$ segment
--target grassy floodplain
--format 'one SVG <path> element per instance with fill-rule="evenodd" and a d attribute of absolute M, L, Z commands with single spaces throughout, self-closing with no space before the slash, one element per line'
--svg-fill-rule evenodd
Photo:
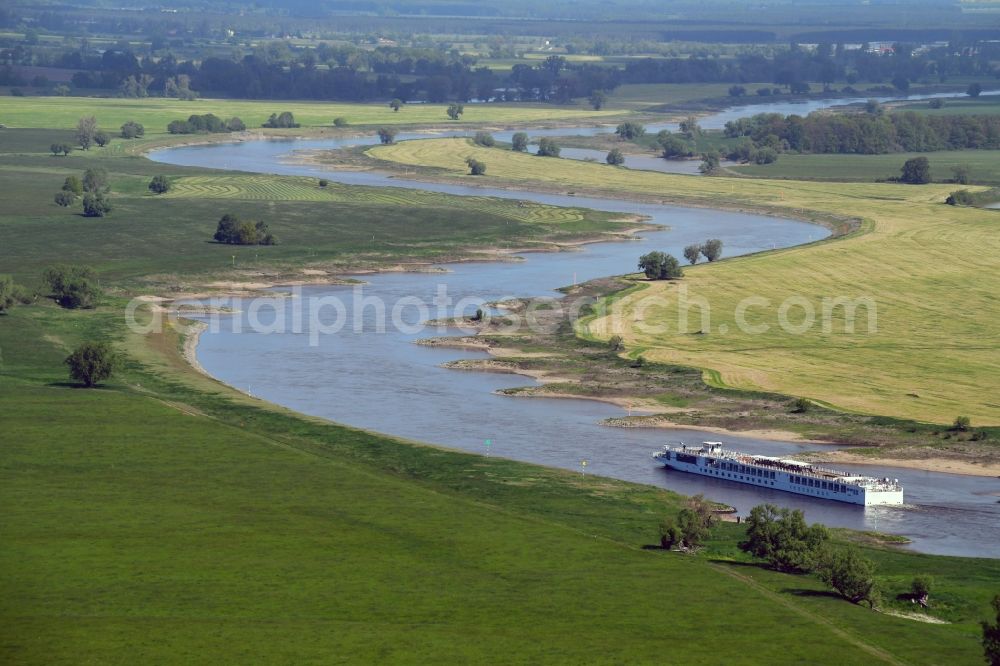
<path fill-rule="evenodd" d="M 55 260 L 88 264 L 119 287 L 142 288 L 147 281 L 157 285 L 182 285 L 203 276 L 267 270 L 294 273 L 306 265 L 334 270 L 366 268 L 401 261 L 435 261 L 467 257 L 485 249 L 553 244 L 597 237 L 635 226 L 631 221 L 615 221 L 613 215 L 580 209 L 559 208 L 484 197 L 467 198 L 390 188 L 353 187 L 331 183 L 322 188 L 315 178 L 262 176 L 175 167 L 124 154 L 112 147 L 75 152 L 65 159 L 46 152 L 51 141 L 71 140 L 71 132 L 58 130 L 0 129 L 0 188 L 9 193 L 0 216 L 0 270 L 27 284 L 36 283 L 43 269 Z M 67 175 L 80 176 L 88 168 L 105 168 L 110 176 L 114 212 L 106 218 L 83 218 L 79 204 L 63 209 L 52 201 Z M 226 212 L 269 222 L 280 243 L 270 247 L 228 246 L 210 242 L 217 220 Z M 155 196 L 146 187 L 156 173 L 170 176 L 174 187 L 167 195 Z"/>
<path fill-rule="evenodd" d="M 272 113 L 291 111 L 303 127 L 329 127 L 337 117 L 343 118 L 351 125 L 384 125 L 437 124 L 449 122 L 446 112 L 447 105 L 433 104 L 406 105 L 397 113 L 384 104 L 364 104 L 271 100 L 264 101 L 217 99 L 203 99 L 189 101 L 161 98 L 134 99 L 74 97 L 0 97 L 0 123 L 16 128 L 73 128 L 81 116 L 94 115 L 102 127 L 113 133 L 126 121 L 133 120 L 144 125 L 147 135 L 165 134 L 167 125 L 173 120 L 184 119 L 193 114 L 213 113 L 221 117 L 239 116 L 249 129 L 259 128 Z M 550 105 L 525 106 L 487 104 L 483 105 L 467 104 L 458 125 L 476 123 L 514 124 L 519 123 L 542 123 L 552 121 L 597 121 L 622 114 L 622 110 L 606 109 L 597 112 L 587 107 L 558 107 Z"/>
<path fill-rule="evenodd" d="M 998 325 L 995 295 L 1000 287 L 1000 251 L 996 212 L 955 208 L 942 203 L 954 186 L 912 186 L 893 184 L 839 184 L 691 177 L 632 171 L 606 166 L 477 147 L 462 139 L 407 142 L 368 151 L 378 159 L 433 168 L 452 177 L 466 179 L 465 157 L 472 156 L 489 165 L 485 182 L 564 188 L 566 183 L 619 196 L 628 193 L 698 204 L 765 208 L 793 216 L 817 213 L 862 219 L 861 231 L 834 241 L 687 269 L 684 285 L 690 296 L 706 298 L 711 308 L 711 330 L 698 335 L 697 310 L 692 310 L 693 330 L 677 332 L 676 283 L 644 283 L 620 301 L 622 327 L 616 329 L 607 317 L 591 322 L 589 331 L 596 336 L 623 335 L 630 350 L 660 361 L 703 367 L 710 383 L 803 396 L 846 410 L 949 424 L 960 413 L 983 425 L 999 423 L 1000 355 L 992 333 Z M 871 297 L 877 305 L 877 333 L 868 333 L 865 309 L 859 310 L 857 334 L 845 333 L 843 308 L 834 309 L 829 333 L 819 325 L 823 297 Z M 789 297 L 807 299 L 817 316 L 816 324 L 799 335 L 778 327 L 776 308 Z M 737 302 L 750 295 L 769 300 L 773 307 L 748 311 L 748 324 L 770 326 L 766 335 L 741 332 L 735 320 Z M 671 324 L 667 333 L 642 333 L 635 320 L 651 324 Z M 636 311 L 650 296 L 666 305 Z M 800 308 L 788 320 L 799 325 L 804 315 Z"/>
<path fill-rule="evenodd" d="M 732 169 L 738 173 L 757 178 L 777 178 L 839 181 L 867 181 L 886 180 L 900 175 L 900 169 L 906 160 L 915 157 L 925 157 L 930 161 L 932 181 L 946 182 L 954 178 L 953 168 L 957 166 L 968 166 L 971 182 L 992 185 L 1000 183 L 1000 150 L 966 150 L 961 151 L 940 151 L 925 153 L 895 153 L 879 155 L 832 154 L 782 154 L 778 161 L 769 165 L 741 165 Z M 954 185 L 953 189 L 960 189 L 962 185 Z"/>

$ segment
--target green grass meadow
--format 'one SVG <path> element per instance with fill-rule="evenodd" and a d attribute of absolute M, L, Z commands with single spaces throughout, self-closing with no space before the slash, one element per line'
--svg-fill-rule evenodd
<path fill-rule="evenodd" d="M 165 134 L 167 125 L 173 120 L 184 119 L 193 114 L 213 113 L 224 118 L 239 116 L 250 130 L 261 127 L 271 114 L 290 110 L 303 127 L 331 127 L 335 118 L 343 118 L 351 125 L 363 126 L 450 123 L 446 111 L 447 105 L 433 104 L 406 105 L 398 112 L 393 112 L 388 105 L 297 101 L 267 101 L 216 99 L 185 101 L 163 98 L 129 99 L 119 98 L 63 97 L 24 97 L 2 96 L 0 100 L 0 123 L 13 128 L 74 128 L 80 117 L 94 115 L 102 129 L 114 134 L 123 123 L 131 119 L 144 125 L 147 135 Z M 610 109 L 595 111 L 588 106 L 562 107 L 550 105 L 520 105 L 468 104 L 460 121 L 453 124 L 490 123 L 502 124 L 533 123 L 567 120 L 596 120 L 621 114 L 622 110 Z M 0 146 L 6 140 L 0 129 Z"/>

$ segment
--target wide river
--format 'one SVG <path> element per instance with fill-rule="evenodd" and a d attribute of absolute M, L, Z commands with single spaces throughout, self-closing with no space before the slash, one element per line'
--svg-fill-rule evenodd
<path fill-rule="evenodd" d="M 651 454 L 665 442 L 723 440 L 728 447 L 766 455 L 787 455 L 824 448 L 693 430 L 623 429 L 600 426 L 601 419 L 623 415 L 623 409 L 597 401 L 507 397 L 495 391 L 534 383 L 522 376 L 443 369 L 441 364 L 461 358 L 487 358 L 482 352 L 416 346 L 416 339 L 460 332 L 420 326 L 425 319 L 452 315 L 457 308 L 437 298 L 443 294 L 464 313 L 470 313 L 479 303 L 507 297 L 557 295 L 554 289 L 577 281 L 633 271 L 637 255 L 656 248 L 678 255 L 684 246 L 713 236 L 723 240 L 727 256 L 806 243 L 827 236 L 827 230 L 811 224 L 756 215 L 582 197 L 416 182 L 374 172 L 328 171 L 288 159 L 294 151 L 337 148 L 374 142 L 367 137 L 342 140 L 258 141 L 167 149 L 154 152 L 151 159 L 173 164 L 276 174 L 319 176 L 342 183 L 409 188 L 475 196 L 491 196 L 643 215 L 666 230 L 646 232 L 635 242 L 589 244 L 580 252 L 529 254 L 518 263 L 467 263 L 447 266 L 447 273 L 374 274 L 362 287 L 310 286 L 296 291 L 295 298 L 278 298 L 252 309 L 245 303 L 232 303 L 241 313 L 221 320 L 201 337 L 196 356 L 207 372 L 234 387 L 301 412 L 384 433 L 479 453 L 576 470 L 587 460 L 586 472 L 664 487 L 686 494 L 700 493 L 735 506 L 744 516 L 753 505 L 766 502 L 805 510 L 807 520 L 860 529 L 873 529 L 907 535 L 919 552 L 1000 557 L 1000 484 L 994 479 L 860 465 L 838 467 L 871 475 L 898 477 L 905 486 L 905 507 L 862 508 L 664 470 L 652 462 Z M 733 108 L 702 120 L 702 127 L 715 128 L 736 117 L 763 111 L 804 113 L 845 100 L 804 102 Z M 287 322 L 314 320 L 338 332 L 316 336 Z M 283 332 L 252 331 L 251 316 L 267 328 L 280 315 L 288 325 Z M 608 130 L 590 127 L 539 131 L 540 135 L 576 135 Z M 398 140 L 436 136 L 422 133 L 398 136 Z M 385 304 L 385 317 L 380 316 L 375 300 Z M 510 132 L 497 132 L 498 140 L 509 140 Z"/>

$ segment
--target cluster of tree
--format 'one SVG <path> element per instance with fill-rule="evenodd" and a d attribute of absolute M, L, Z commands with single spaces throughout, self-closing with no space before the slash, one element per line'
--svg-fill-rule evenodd
<path fill-rule="evenodd" d="M 84 150 L 89 150 L 91 146 L 95 144 L 102 148 L 110 142 L 110 136 L 105 132 L 99 129 L 95 116 L 87 116 L 79 119 L 76 129 L 75 137 L 80 147 Z"/>
<path fill-rule="evenodd" d="M 30 303 L 34 300 L 34 296 L 23 287 L 15 283 L 10 275 L 0 275 L 0 314 L 4 314 L 16 304 L 26 304 Z"/>
<path fill-rule="evenodd" d="M 262 127 L 271 128 L 297 128 L 301 126 L 295 122 L 294 115 L 290 112 L 285 111 L 279 114 L 272 113 L 267 121 L 266 120 Z M 232 131 L 240 131 L 238 130 L 229 130 Z"/>
<path fill-rule="evenodd" d="M 827 90 L 834 82 L 843 81 L 850 85 L 863 81 L 874 83 L 890 82 L 897 90 L 907 90 L 910 82 L 929 79 L 942 80 L 955 76 L 992 76 L 995 68 L 988 58 L 961 56 L 948 46 L 914 54 L 914 45 L 896 44 L 891 58 L 869 52 L 867 48 L 847 49 L 844 45 L 825 42 L 812 52 L 797 47 L 768 56 L 758 53 L 746 53 L 730 59 L 704 57 L 644 59 L 631 61 L 616 79 L 619 83 L 679 83 L 710 82 L 738 84 L 730 88 L 730 95 L 739 96 L 746 92 L 741 84 L 753 81 L 770 81 L 793 92 L 808 92 L 807 82 L 818 82 Z"/>
<path fill-rule="evenodd" d="M 712 505 L 700 494 L 688 499 L 685 506 L 681 509 L 675 517 L 668 517 L 661 521 L 659 528 L 660 542 L 661 547 L 668 550 L 678 547 L 688 550 L 696 548 L 706 542 L 712 527 L 717 521 Z"/>
<path fill-rule="evenodd" d="M 683 251 L 684 256 L 689 262 L 692 265 L 696 264 L 700 257 L 704 256 L 707 261 L 712 262 L 719 258 L 722 254 L 723 242 L 719 239 L 710 239 L 701 244 L 692 244 L 685 247 Z"/>
<path fill-rule="evenodd" d="M 230 214 L 225 214 L 218 223 L 216 232 L 213 237 L 216 242 L 227 244 L 244 245 L 276 245 L 276 238 L 269 232 L 268 225 L 262 221 L 253 222 L 240 220 L 237 216 Z"/>
<path fill-rule="evenodd" d="M 1000 116 L 952 115 L 928 116 L 911 112 L 884 114 L 875 108 L 874 112 L 851 114 L 811 114 L 807 116 L 772 114 L 759 114 L 727 123 L 723 132 L 730 138 L 749 137 L 756 146 L 801 152 L 878 154 L 903 151 L 912 152 L 965 149 L 1000 149 Z"/>
<path fill-rule="evenodd" d="M 101 295 L 96 276 L 90 268 L 82 266 L 66 265 L 55 265 L 46 269 L 43 274 L 43 281 L 48 285 L 50 296 L 61 306 L 68 309 L 93 308 Z"/>
<path fill-rule="evenodd" d="M 475 58 L 448 46 L 378 46 L 322 43 L 314 46 L 262 39 L 250 53 L 227 56 L 207 52 L 182 61 L 167 51 L 140 57 L 133 46 L 123 41 L 99 51 L 84 41 L 80 46 L 58 52 L 50 46 L 42 64 L 74 71 L 73 87 L 111 89 L 129 97 L 156 94 L 184 99 L 194 98 L 194 90 L 216 97 L 286 99 L 389 100 L 434 102 L 480 100 L 568 102 L 574 98 L 588 98 L 597 109 L 604 105 L 606 93 L 625 83 L 730 82 L 732 96 L 745 95 L 747 81 L 768 81 L 795 94 L 809 91 L 811 81 L 829 89 L 833 82 L 891 84 L 895 89 L 905 90 L 912 81 L 943 80 L 958 76 L 994 77 L 996 54 L 985 42 L 961 56 L 953 45 L 915 54 L 912 46 L 897 43 L 894 56 L 888 57 L 827 42 L 812 50 L 800 49 L 761 51 L 720 58 L 709 55 L 632 59 L 625 67 L 567 61 L 563 56 L 554 55 L 536 65 L 515 64 L 507 75 L 478 65 Z M 583 48 L 605 55 L 612 50 L 604 39 Z M 499 44 L 491 48 L 495 56 L 514 57 L 516 52 Z M 25 85 L 12 71 L 5 81 L 0 67 L 0 84 Z M 18 57 L 37 65 L 42 57 L 29 49 Z M 114 29 L 129 32 L 130 18 L 119 18 Z M 773 40 L 773 33 L 753 34 L 746 37 Z M 167 41 L 158 27 L 160 47 Z M 618 46 L 626 51 L 636 46 L 631 43 Z M 275 31 L 269 25 L 260 36 Z M 769 94 L 778 88 L 761 88 Z"/>
<path fill-rule="evenodd" d="M 752 163 L 762 165 L 773 163 L 777 161 L 779 154 L 779 150 L 771 146 L 759 146 L 751 139 L 747 137 L 743 137 L 730 147 L 726 155 L 727 159 L 737 162 L 746 163 Z"/>
<path fill-rule="evenodd" d="M 454 104 L 450 104 L 446 110 L 446 114 L 450 120 L 459 120 L 461 116 L 464 112 L 464 105 L 460 104 L 456 104 L 452 103 Z"/>
<path fill-rule="evenodd" d="M 69 207 L 82 197 L 83 214 L 87 217 L 104 217 L 112 211 L 112 205 L 109 197 L 110 189 L 107 172 L 103 169 L 94 168 L 86 170 L 82 180 L 74 176 L 69 176 L 65 179 L 61 190 L 55 194 L 54 199 L 55 203 L 63 207 Z"/>
<path fill-rule="evenodd" d="M 959 190 L 951 193 L 946 200 L 947 204 L 955 206 L 968 206 L 977 207 L 998 201 L 1000 201 L 1000 189 L 994 188 L 986 191 L 972 192 L 968 190 Z"/>
<path fill-rule="evenodd" d="M 754 507 L 746 521 L 746 537 L 739 545 L 740 549 L 766 562 L 776 570 L 797 573 L 814 572 L 843 597 L 854 603 L 866 602 L 874 608 L 880 597 L 874 576 L 875 568 L 874 563 L 860 554 L 856 548 L 836 549 L 829 547 L 829 531 L 820 524 L 806 525 L 803 512 L 766 504 Z"/>
<path fill-rule="evenodd" d="M 193 114 L 186 120 L 175 120 L 170 122 L 167 127 L 168 132 L 172 134 L 217 133 L 237 132 L 246 130 L 246 125 L 240 118 L 236 117 L 224 120 L 213 114 Z"/>
<path fill-rule="evenodd" d="M 639 257 L 638 268 L 643 271 L 648 280 L 666 280 L 675 279 L 683 277 L 683 271 L 677 259 L 671 255 L 660 251 L 653 251 Z"/>
<path fill-rule="evenodd" d="M 683 139 L 667 130 L 661 130 L 656 137 L 657 142 L 662 150 L 661 154 L 664 159 L 686 159 L 695 155 L 693 146 Z"/>
<path fill-rule="evenodd" d="M 469 156 L 466 160 L 466 162 L 470 170 L 470 174 L 475 176 L 484 175 L 486 171 L 486 164 Z"/>
<path fill-rule="evenodd" d="M 63 142 L 59 142 L 50 144 L 50 151 L 56 156 L 62 155 L 66 156 L 73 151 L 74 147 L 70 144 Z"/>

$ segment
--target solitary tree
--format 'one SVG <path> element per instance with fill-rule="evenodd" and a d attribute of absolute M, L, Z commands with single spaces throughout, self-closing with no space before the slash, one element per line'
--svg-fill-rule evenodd
<path fill-rule="evenodd" d="M 96 343 L 88 342 L 79 346 L 64 361 L 69 367 L 69 373 L 71 378 L 89 388 L 93 387 L 112 376 L 117 364 L 117 357 L 109 345 L 103 342 Z"/>
<path fill-rule="evenodd" d="M 739 85 L 732 85 L 728 90 L 728 95 L 732 97 L 743 97 L 746 93 L 746 87 Z"/>
<path fill-rule="evenodd" d="M 594 90 L 589 97 L 589 102 L 594 110 L 600 110 L 605 104 L 607 100 L 607 94 L 602 90 Z"/>
<path fill-rule="evenodd" d="M 94 192 L 88 192 L 84 194 L 82 204 L 84 217 L 103 217 L 109 214 L 112 210 L 112 206 L 110 201 L 104 191 L 98 191 Z"/>
<path fill-rule="evenodd" d="M 109 189 L 108 182 L 108 175 L 105 169 L 98 168 L 87 169 L 84 174 L 82 182 L 83 190 L 87 192 L 107 191 Z"/>
<path fill-rule="evenodd" d="M 623 351 L 625 348 L 623 337 L 619 335 L 614 335 L 609 338 L 608 342 L 608 346 L 609 350 L 615 353 Z"/>
<path fill-rule="evenodd" d="M 512 150 L 518 152 L 526 152 L 528 147 L 529 139 L 528 135 L 523 132 L 518 132 L 512 135 Z"/>
<path fill-rule="evenodd" d="M 701 247 L 701 252 L 710 263 L 716 260 L 722 255 L 723 243 L 720 239 L 708 239 Z"/>
<path fill-rule="evenodd" d="M 452 120 L 458 120 L 464 112 L 464 105 L 454 103 L 449 105 L 446 111 L 448 117 Z"/>
<path fill-rule="evenodd" d="M 931 181 L 930 167 L 928 158 L 922 156 L 909 159 L 906 161 L 901 169 L 901 175 L 900 180 L 905 183 L 912 184 L 925 184 Z"/>
<path fill-rule="evenodd" d="M 982 86 L 977 82 L 969 85 L 967 89 L 967 95 L 974 98 L 979 97 L 982 91 Z"/>
<path fill-rule="evenodd" d="M 680 544 L 683 536 L 675 518 L 671 517 L 667 517 L 662 520 L 659 526 L 660 543 L 662 548 L 666 550 L 670 550 L 676 545 Z"/>
<path fill-rule="evenodd" d="M 83 185 L 78 177 L 71 175 L 72 176 L 67 176 L 61 189 L 76 196 L 82 195 L 83 191 Z"/>
<path fill-rule="evenodd" d="M 121 137 L 127 139 L 132 139 L 144 136 L 144 127 L 142 124 L 129 120 L 121 126 Z"/>
<path fill-rule="evenodd" d="M 638 268 L 643 271 L 646 277 L 651 280 L 675 279 L 683 276 L 683 272 L 676 258 L 671 255 L 658 251 L 653 251 L 639 257 Z"/>
<path fill-rule="evenodd" d="M 694 116 L 690 116 L 679 122 L 679 130 L 688 140 L 692 140 L 701 134 L 701 129 L 695 117 Z"/>
<path fill-rule="evenodd" d="M 94 133 L 93 141 L 100 147 L 104 147 L 110 142 L 111 138 L 106 132 L 99 130 Z"/>
<path fill-rule="evenodd" d="M 933 98 L 928 102 L 928 106 L 933 109 L 939 109 L 945 107 L 945 100 L 941 98 Z"/>
<path fill-rule="evenodd" d="M 911 581 L 911 598 L 923 606 L 927 606 L 929 598 L 933 585 L 933 580 L 930 576 L 918 575 Z"/>
<path fill-rule="evenodd" d="M 971 419 L 967 416 L 959 416 L 955 418 L 953 425 L 953 429 L 957 431 L 963 432 L 969 430 L 971 423 Z"/>
<path fill-rule="evenodd" d="M 553 138 L 544 137 L 539 140 L 536 154 L 539 156 L 548 157 L 559 157 L 560 153 L 560 148 Z"/>
<path fill-rule="evenodd" d="M 67 207 L 71 205 L 75 202 L 76 198 L 73 193 L 66 191 L 60 191 L 54 195 L 54 202 L 61 207 Z"/>
<path fill-rule="evenodd" d="M 10 275 L 0 275 L 0 313 L 4 313 L 12 307 L 17 301 L 15 293 L 15 285 Z"/>
<path fill-rule="evenodd" d="M 475 176 L 484 175 L 486 171 L 486 164 L 471 157 L 466 160 L 468 166 L 470 170 L 470 174 Z"/>
<path fill-rule="evenodd" d="M 76 130 L 76 138 L 79 144 L 84 150 L 88 150 L 94 142 L 95 135 L 98 130 L 95 116 L 87 116 L 79 119 Z"/>
<path fill-rule="evenodd" d="M 644 135 L 646 130 L 644 126 L 639 123 L 627 121 L 618 125 L 615 132 L 621 140 L 631 141 Z"/>
<path fill-rule="evenodd" d="M 689 262 L 692 265 L 696 264 L 699 259 L 702 249 L 701 244 L 693 244 L 685 247 L 683 251 L 684 256 Z"/>
<path fill-rule="evenodd" d="M 397 130 L 393 128 L 383 127 L 377 130 L 377 132 L 381 143 L 386 145 L 394 143 L 395 138 L 397 134 Z"/>
<path fill-rule="evenodd" d="M 954 176 L 954 182 L 961 184 L 969 184 L 970 180 L 970 168 L 966 165 L 955 165 L 952 169 Z"/>
<path fill-rule="evenodd" d="M 403 104 L 402 100 L 398 99 L 399 98 L 394 98 L 389 102 L 389 106 L 394 112 L 398 112 Z"/>
<path fill-rule="evenodd" d="M 162 194 L 168 192 L 171 188 L 170 180 L 165 175 L 155 175 L 148 185 L 148 189 L 155 194 Z"/>
<path fill-rule="evenodd" d="M 986 661 L 992 666 L 1000 666 L 1000 595 L 995 595 L 991 603 L 992 608 L 996 611 L 996 618 L 995 622 L 985 621 L 981 621 L 982 635 L 982 643 Z"/>
<path fill-rule="evenodd" d="M 475 135 L 473 140 L 475 144 L 485 147 L 493 147 L 495 144 L 495 139 L 489 132 L 483 131 L 478 131 Z"/>
<path fill-rule="evenodd" d="M 817 572 L 821 580 L 829 585 L 846 599 L 856 604 L 866 601 L 872 609 L 878 602 L 879 596 L 874 576 L 875 566 L 873 561 L 861 555 L 854 546 L 842 550 L 828 552 L 822 558 L 817 568 Z"/>
<path fill-rule="evenodd" d="M 699 166 L 699 172 L 706 175 L 712 174 L 718 171 L 720 167 L 720 157 L 718 153 L 713 151 L 702 154 L 702 163 Z"/>
<path fill-rule="evenodd" d="M 607 164 L 615 166 L 622 166 L 625 162 L 625 157 L 622 151 L 618 148 L 614 148 L 607 153 L 606 160 Z"/>

